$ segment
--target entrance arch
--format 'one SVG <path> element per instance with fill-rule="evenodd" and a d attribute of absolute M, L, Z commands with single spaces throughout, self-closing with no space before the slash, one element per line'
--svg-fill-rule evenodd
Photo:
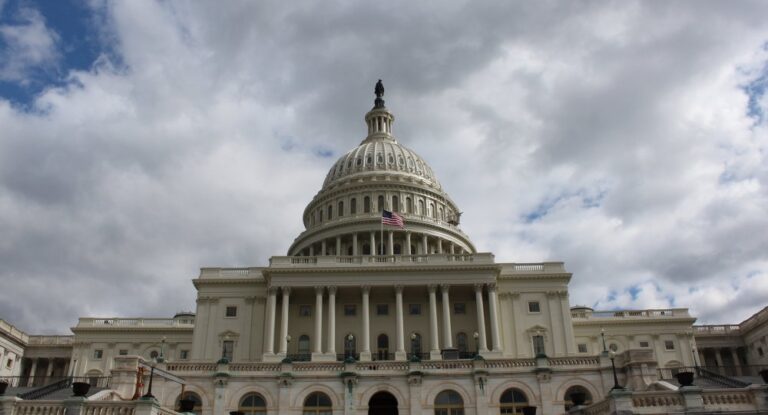
<path fill-rule="evenodd" d="M 398 401 L 391 393 L 384 391 L 379 391 L 370 398 L 368 405 L 369 409 L 367 414 L 371 415 L 398 415 Z"/>

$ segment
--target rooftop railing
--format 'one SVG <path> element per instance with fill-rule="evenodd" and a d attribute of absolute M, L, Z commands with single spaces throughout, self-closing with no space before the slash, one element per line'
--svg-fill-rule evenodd
<path fill-rule="evenodd" d="M 33 335 L 29 337 L 28 345 L 73 345 L 74 336 L 70 335 Z"/>
<path fill-rule="evenodd" d="M 730 324 L 732 325 L 705 325 L 693 326 L 694 334 L 697 335 L 731 335 L 740 332 L 740 325 Z"/>
<path fill-rule="evenodd" d="M 410 265 L 439 265 L 472 264 L 494 264 L 494 257 L 491 253 L 457 254 L 445 253 L 441 254 L 413 255 L 369 255 L 347 256 L 275 256 L 270 259 L 270 268 L 310 267 L 345 267 L 359 265 L 374 266 L 387 264 Z"/>
<path fill-rule="evenodd" d="M 656 318 L 689 317 L 688 309 L 680 308 L 674 309 L 658 309 L 636 310 L 595 311 L 587 309 L 572 310 L 571 315 L 573 319 L 633 319 Z"/>
<path fill-rule="evenodd" d="M 27 342 L 29 336 L 24 332 L 4 320 L 0 319 L 0 332 L 3 332 L 19 341 L 23 343 Z"/>
<path fill-rule="evenodd" d="M 190 317 L 185 317 L 184 319 L 162 318 L 80 318 L 77 325 L 78 328 L 85 327 L 104 327 L 102 328 L 117 327 L 123 328 L 130 327 L 175 327 L 194 328 L 194 318 Z"/>

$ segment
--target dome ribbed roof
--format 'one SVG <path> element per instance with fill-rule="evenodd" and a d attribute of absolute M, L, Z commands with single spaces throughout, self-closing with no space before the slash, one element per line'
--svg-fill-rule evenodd
<path fill-rule="evenodd" d="M 323 184 L 324 189 L 329 187 L 340 181 L 351 178 L 383 173 L 392 174 L 400 173 L 405 176 L 413 176 L 424 181 L 428 185 L 437 189 L 441 189 L 441 185 L 436 178 L 432 169 L 421 157 L 411 150 L 401 145 L 395 139 L 369 139 L 365 140 L 357 147 L 348 152 L 337 160 L 329 171 Z"/>

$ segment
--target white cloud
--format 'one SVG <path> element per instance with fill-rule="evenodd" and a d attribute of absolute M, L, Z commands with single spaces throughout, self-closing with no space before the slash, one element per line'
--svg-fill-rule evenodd
<path fill-rule="evenodd" d="M 58 35 L 46 25 L 45 19 L 36 9 L 25 7 L 18 10 L 17 23 L 0 25 L 0 81 L 14 81 L 24 84 L 29 82 L 34 75 L 33 71 L 42 70 L 49 70 L 55 67 L 60 55 L 56 48 L 58 39 Z M 4 9 L 0 2 L 0 12 Z"/>
<path fill-rule="evenodd" d="M 766 6 L 760 2 L 735 8 L 712 2 L 705 5 L 627 3 L 570 8 L 557 4 L 445 5 L 441 14 L 414 4 L 382 5 L 219 3 L 92 2 L 101 33 L 115 56 L 102 56 L 92 70 L 70 72 L 67 86 L 46 90 L 27 114 L 0 100 L 0 261 L 2 282 L 13 281 L 14 290 L 0 292 L 0 315 L 33 330 L 66 330 L 78 315 L 166 315 L 194 305 L 193 279 L 199 267 L 264 265 L 270 255 L 282 255 L 301 230 L 301 213 L 322 182 L 334 158 L 357 144 L 364 136 L 363 114 L 371 107 L 373 81 L 382 77 L 387 87 L 387 103 L 398 118 L 394 129 L 400 140 L 430 162 L 443 185 L 465 213 L 462 226 L 481 250 L 492 250 L 501 261 L 563 260 L 572 272 L 571 302 L 605 307 L 689 307 L 704 321 L 737 321 L 765 305 L 768 241 L 760 231 L 767 226 L 766 125 L 754 125 L 743 86 L 764 73 L 768 32 L 762 20 Z M 320 149 L 335 152 L 331 159 L 319 156 Z"/>

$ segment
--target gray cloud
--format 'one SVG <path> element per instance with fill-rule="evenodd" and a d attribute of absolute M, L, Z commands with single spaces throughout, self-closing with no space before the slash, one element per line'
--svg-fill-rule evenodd
<path fill-rule="evenodd" d="M 65 331 L 81 316 L 167 315 L 194 307 L 193 279 L 199 267 L 265 265 L 270 255 L 282 255 L 301 228 L 301 212 L 320 186 L 333 160 L 364 138 L 363 114 L 371 107 L 373 81 L 382 77 L 387 87 L 387 105 L 395 112 L 397 136 L 431 163 L 443 185 L 464 211 L 463 227 L 481 249 L 493 251 L 503 261 L 563 260 L 574 274 L 571 302 L 608 307 L 690 306 L 702 321 L 738 321 L 763 306 L 768 277 L 766 238 L 757 230 L 766 228 L 765 126 L 748 117 L 744 85 L 760 76 L 767 60 L 764 3 L 630 3 L 442 3 L 438 6 L 403 2 L 369 5 L 336 2 L 317 4 L 93 2 L 94 21 L 108 51 L 89 71 L 72 71 L 66 86 L 45 91 L 26 114 L 0 100 L 0 277 L 0 316 L 33 331 Z"/>

